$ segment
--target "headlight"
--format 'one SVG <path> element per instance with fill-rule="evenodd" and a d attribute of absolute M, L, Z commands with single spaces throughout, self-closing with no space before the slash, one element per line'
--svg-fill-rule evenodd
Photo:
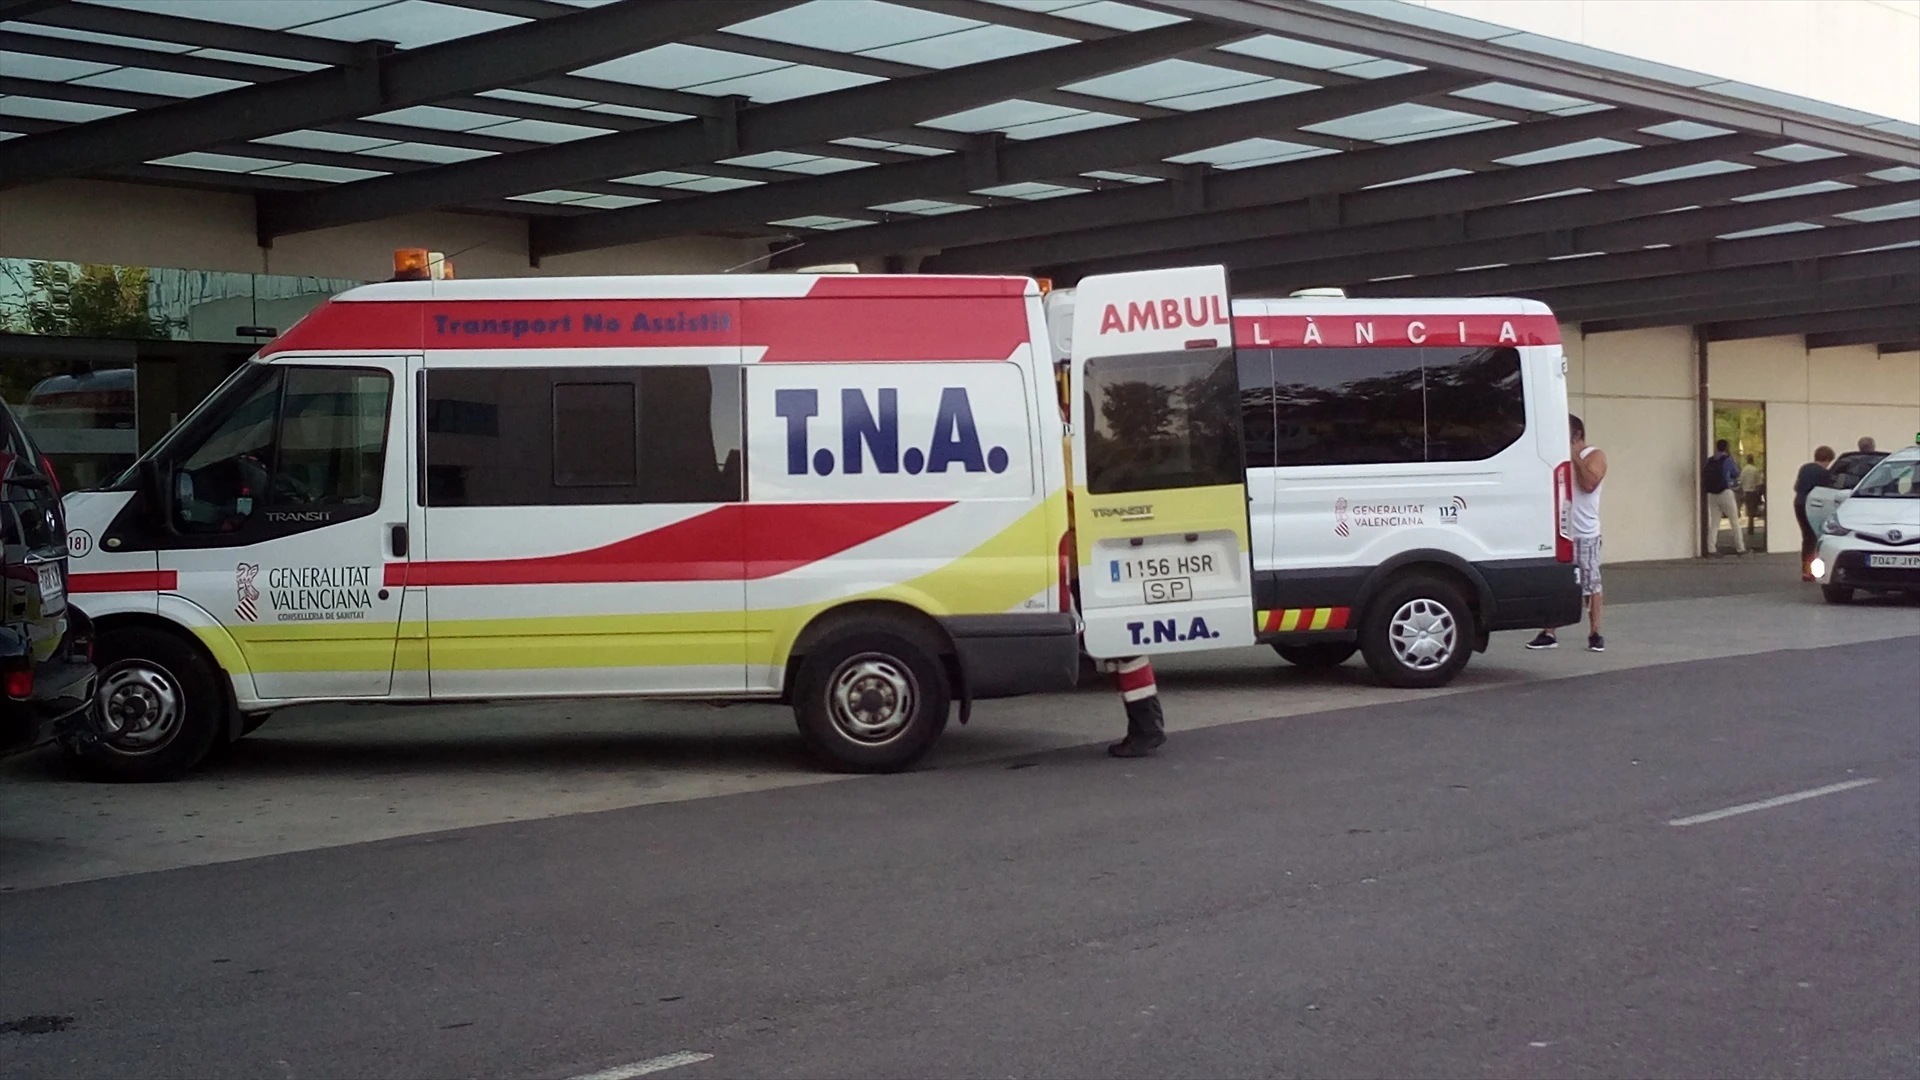
<path fill-rule="evenodd" d="M 1841 524 L 1836 514 L 1828 517 L 1823 524 L 1822 531 L 1825 535 L 1841 537 L 1851 535 L 1853 531 Z"/>
<path fill-rule="evenodd" d="M 1826 574 L 1826 566 L 1822 559 L 1816 557 L 1809 563 L 1809 572 L 1816 578 L 1824 577 Z"/>

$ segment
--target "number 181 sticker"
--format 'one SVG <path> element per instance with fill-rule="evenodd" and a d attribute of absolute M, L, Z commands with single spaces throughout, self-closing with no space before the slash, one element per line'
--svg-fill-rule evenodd
<path fill-rule="evenodd" d="M 93 550 L 94 541 L 90 533 L 81 529 L 69 529 L 67 539 L 70 558 L 83 558 Z"/>

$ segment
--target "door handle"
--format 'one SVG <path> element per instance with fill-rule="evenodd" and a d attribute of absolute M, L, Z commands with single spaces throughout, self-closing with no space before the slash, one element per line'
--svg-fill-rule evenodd
<path fill-rule="evenodd" d="M 406 524 L 395 524 L 390 527 L 390 542 L 392 554 L 395 558 L 404 558 L 408 556 L 409 541 L 408 530 Z"/>

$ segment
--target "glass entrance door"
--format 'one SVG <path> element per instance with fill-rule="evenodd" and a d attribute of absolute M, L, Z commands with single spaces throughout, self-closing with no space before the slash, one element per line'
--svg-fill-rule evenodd
<path fill-rule="evenodd" d="M 1767 473 L 1765 404 L 1758 402 L 1715 401 L 1713 411 L 1714 440 L 1725 439 L 1740 473 L 1734 490 L 1738 507 L 1738 520 L 1745 533 L 1745 546 L 1748 551 L 1767 551 Z M 1724 519 L 1709 519 L 1716 528 L 1712 549 L 1720 553 L 1732 553 L 1736 547 L 1732 533 L 1726 528 Z"/>

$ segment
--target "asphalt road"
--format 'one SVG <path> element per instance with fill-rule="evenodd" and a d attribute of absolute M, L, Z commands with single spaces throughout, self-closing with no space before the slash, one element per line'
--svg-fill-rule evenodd
<path fill-rule="evenodd" d="M 0 894 L 0 1076 L 571 1077 L 625 1065 L 712 1056 L 656 1074 L 675 1080 L 725 1076 L 1914 1076 L 1920 1061 L 1920 637 L 1890 641 L 1669 665 L 1184 732 L 1155 761 L 1119 763 L 1088 747 L 923 772 L 506 824 Z M 1759 800 L 1870 779 L 1846 790 L 1694 824 L 1669 823 Z"/>

